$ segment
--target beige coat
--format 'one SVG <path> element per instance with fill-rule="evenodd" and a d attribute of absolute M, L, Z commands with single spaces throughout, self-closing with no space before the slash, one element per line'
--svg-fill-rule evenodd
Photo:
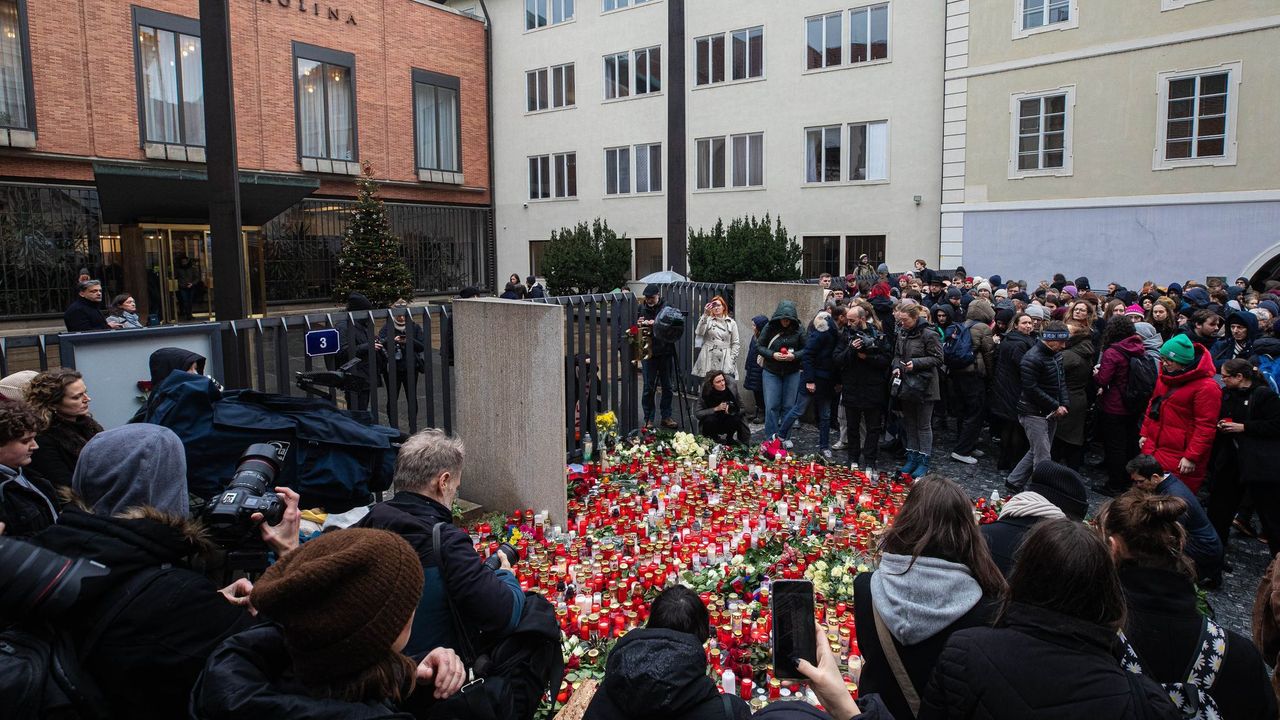
<path fill-rule="evenodd" d="M 701 350 L 693 365 L 692 374 L 697 377 L 704 378 L 710 373 L 719 371 L 736 378 L 736 360 L 741 350 L 737 323 L 730 317 L 714 318 L 705 314 L 701 316 L 695 331 L 695 344 L 700 343 Z"/>

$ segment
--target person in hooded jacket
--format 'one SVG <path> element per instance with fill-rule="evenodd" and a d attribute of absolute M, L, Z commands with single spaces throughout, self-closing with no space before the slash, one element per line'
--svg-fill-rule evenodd
<path fill-rule="evenodd" d="M 1225 548 L 1232 522 L 1247 492 L 1261 520 L 1272 556 L 1280 552 L 1280 480 L 1275 471 L 1280 464 L 1280 400 L 1260 372 L 1248 361 L 1239 358 L 1226 361 L 1222 368 L 1222 379 L 1226 389 L 1222 395 L 1221 418 L 1217 425 L 1218 436 L 1213 458 L 1213 484 L 1209 498 L 1209 518 Z"/>
<path fill-rule="evenodd" d="M 1136 360 L 1146 361 L 1143 342 L 1130 319 L 1122 315 L 1110 318 L 1102 335 L 1103 353 L 1093 380 L 1099 389 L 1098 435 L 1101 439 L 1107 476 L 1106 484 L 1096 489 L 1103 494 L 1112 495 L 1125 491 L 1129 485 L 1129 478 L 1124 466 L 1137 452 L 1137 441 L 1140 415 L 1132 412 L 1124 400 L 1130 374 L 1130 363 Z"/>
<path fill-rule="evenodd" d="M 1061 354 L 1064 379 L 1068 396 L 1069 413 L 1058 421 L 1054 435 L 1054 454 L 1056 460 L 1078 471 L 1083 466 L 1087 416 L 1089 412 L 1089 390 L 1092 379 L 1095 355 L 1091 324 L 1069 323 L 1070 337 L 1066 347 Z"/>
<path fill-rule="evenodd" d="M 1166 340 L 1152 324 L 1145 322 L 1135 322 L 1134 326 L 1136 334 L 1141 338 L 1145 355 L 1155 366 L 1158 372 L 1161 363 L 1160 348 Z"/>
<path fill-rule="evenodd" d="M 942 345 L 939 334 L 928 322 L 930 312 L 923 305 L 904 301 L 895 310 L 898 330 L 891 371 L 900 388 L 907 384 L 909 375 L 923 376 L 922 391 L 918 397 L 903 398 L 899 390 L 898 403 L 902 415 L 903 441 L 906 451 L 906 463 L 898 473 L 920 477 L 928 472 L 933 441 L 932 417 L 934 405 L 940 398 L 939 373 L 944 364 Z"/>
<path fill-rule="evenodd" d="M 1018 421 L 1017 405 L 1021 392 L 1021 360 L 1028 350 L 1035 345 L 1034 330 L 1034 321 L 1028 314 L 1019 312 L 1013 315 L 996 351 L 992 387 L 991 403 L 992 411 L 1000 426 L 1000 454 L 996 467 L 1001 470 L 1011 470 L 1029 447 L 1024 431 Z"/>
<path fill-rule="evenodd" d="M 1083 478 L 1069 467 L 1050 461 L 1036 464 L 1026 490 L 1013 496 L 1002 505 L 997 521 L 980 526 L 980 531 L 990 551 L 993 561 L 1007 579 L 1011 574 L 1017 552 L 1028 533 L 1042 521 L 1066 517 L 1082 523 L 1088 508 L 1088 495 Z"/>
<path fill-rule="evenodd" d="M 1178 520 L 1186 511 L 1187 501 L 1182 498 L 1131 491 L 1107 503 L 1099 512 L 1098 524 L 1111 550 L 1126 599 L 1124 636 L 1131 673 L 1135 668 L 1130 664 L 1135 660 L 1142 674 L 1166 686 L 1183 683 L 1183 694 L 1194 694 L 1198 707 L 1216 706 L 1217 717 L 1230 719 L 1271 720 L 1277 717 L 1277 702 L 1260 652 L 1248 638 L 1222 627 L 1199 612 L 1195 584 L 1198 574 L 1184 553 L 1187 533 Z M 1187 684 L 1189 674 L 1197 680 Z"/>
<path fill-rule="evenodd" d="M 745 367 L 745 375 L 742 388 L 753 393 L 754 400 L 754 412 L 749 422 L 757 424 L 764 420 L 765 402 L 762 377 L 763 369 L 761 363 L 757 361 L 757 343 L 760 333 L 770 319 L 763 315 L 758 315 L 751 318 L 754 329 L 749 342 Z"/>
<path fill-rule="evenodd" d="M 838 333 L 837 324 L 828 311 L 819 311 L 807 329 L 805 345 L 801 360 L 803 383 L 798 392 L 796 400 L 782 421 L 780 436 L 788 440 L 793 427 L 803 414 L 811 402 L 814 406 L 818 427 L 818 451 L 826 460 L 831 458 L 830 440 L 831 408 L 835 391 L 836 375 L 834 356 Z"/>
<path fill-rule="evenodd" d="M 456 653 L 443 647 L 411 657 L 403 654 L 422 587 L 423 572 L 413 549 L 397 535 L 380 530 L 353 528 L 323 534 L 269 568 L 251 590 L 250 601 L 259 614 L 274 621 L 229 637 L 211 656 L 191 696 L 191 716 L 199 720 L 229 720 L 233 718 L 307 718 L 311 720 L 413 720 L 421 703 L 453 696 L 466 680 L 466 670 Z"/>
<path fill-rule="evenodd" d="M 81 374 L 73 369 L 56 369 L 41 373 L 32 380 L 26 391 L 26 402 L 40 415 L 47 425 L 45 430 L 36 436 L 38 447 L 32 457 L 31 470 L 55 486 L 69 486 L 76 462 L 85 443 L 104 428 L 89 413 L 91 399 Z"/>
<path fill-rule="evenodd" d="M 1194 493 L 1198 491 L 1207 473 L 1222 401 L 1222 391 L 1215 380 L 1215 369 L 1208 349 L 1181 334 L 1161 345 L 1161 370 L 1140 432 L 1139 447 L 1142 453 L 1154 456 L 1166 471 L 1177 474 Z"/>
<path fill-rule="evenodd" d="M 752 715 L 746 703 L 735 695 L 721 693 L 718 684 L 708 676 L 708 665 L 704 645 L 710 634 L 709 613 L 697 594 L 685 586 L 676 585 L 665 590 L 653 601 L 646 627 L 629 632 L 610 650 L 604 676 L 583 716 L 583 720 L 639 720 L 658 717 L 668 720 L 744 720 Z"/>
<path fill-rule="evenodd" d="M 805 350 L 806 338 L 804 328 L 799 322 L 794 302 L 782 299 L 778 304 L 772 317 L 761 332 L 757 342 L 756 352 L 763 369 L 762 377 L 765 399 L 765 438 L 776 437 L 779 433 L 784 419 L 797 399 L 800 386 L 803 377 L 801 364 Z"/>
<path fill-rule="evenodd" d="M 149 357 L 149 366 L 151 387 L 147 402 L 131 417 L 129 423 L 139 423 L 144 421 L 154 402 L 160 396 L 157 391 L 166 379 L 175 372 L 179 372 L 203 375 L 207 358 L 184 348 L 166 347 L 155 350 Z"/>
<path fill-rule="evenodd" d="M 712 439 L 721 444 L 745 446 L 750 444 L 750 430 L 743 416 L 743 409 L 733 380 L 723 372 L 712 372 L 704 381 L 700 395 L 701 407 L 694 414 L 699 423 L 699 434 Z"/>
<path fill-rule="evenodd" d="M 874 572 L 860 574 L 854 581 L 854 604 L 858 646 L 865 663 L 859 683 L 860 692 L 878 693 L 895 718 L 915 718 L 918 707 L 912 707 L 906 697 L 923 693 L 937 659 L 951 634 L 960 629 L 987 625 L 994 616 L 995 604 L 1006 585 L 973 520 L 972 505 L 962 489 L 952 481 L 936 475 L 926 475 L 914 483 L 894 524 L 881 540 L 882 562 Z M 911 688 L 902 688 L 889 653 L 894 653 L 910 679 Z"/>
<path fill-rule="evenodd" d="M 1125 602 L 1117 572 L 1106 545 L 1094 529 L 1066 518 L 1042 521 L 1027 536 L 1019 552 L 995 626 L 959 630 L 951 636 L 938 659 L 934 673 L 923 695 L 919 719 L 1050 720 L 1140 720 L 1147 719 L 1176 720 L 1183 717 L 1163 688 L 1150 679 L 1125 672 L 1114 653 L 1117 632 L 1123 625 Z"/>
<path fill-rule="evenodd" d="M 974 362 L 966 367 L 953 367 L 948 370 L 960 425 L 957 442 L 951 454 L 951 459 L 968 464 L 975 464 L 982 453 L 977 447 L 981 431 L 986 423 L 986 418 L 989 376 L 994 366 L 994 345 L 992 325 L 995 315 L 993 306 L 985 298 L 979 297 L 970 302 L 965 318 L 955 332 L 961 327 L 968 330 L 971 340 Z"/>
<path fill-rule="evenodd" d="M 1231 359 L 1240 358 L 1249 359 L 1254 355 L 1253 346 L 1259 334 L 1257 316 L 1250 312 L 1244 311 L 1236 311 L 1227 316 L 1227 331 L 1225 336 L 1217 341 L 1211 348 L 1215 368 L 1221 370 L 1224 363 Z"/>
<path fill-rule="evenodd" d="M 348 372 L 363 378 L 368 382 L 370 349 L 375 353 L 374 362 L 376 377 L 374 381 L 380 385 L 385 383 L 385 348 L 374 332 L 374 323 L 369 314 L 373 309 L 373 305 L 364 294 L 354 292 L 349 295 L 345 310 L 346 314 L 334 324 L 339 333 L 340 341 L 339 351 L 334 356 L 335 365 L 340 368 L 354 360 L 358 361 Z M 348 408 L 359 410 L 372 410 L 369 406 L 370 390 L 348 392 L 346 399 Z M 452 347 L 447 349 L 452 358 Z"/>
<path fill-rule="evenodd" d="M 398 416 L 394 410 L 402 393 L 409 403 L 408 417 L 416 417 L 418 399 L 409 392 L 409 355 L 414 355 L 414 373 L 425 373 L 425 360 L 422 355 L 425 349 L 422 328 L 412 319 L 407 300 L 399 298 L 390 305 L 393 312 L 380 330 L 377 343 L 386 349 L 386 376 L 388 385 L 386 396 L 387 418 Z M 392 365 L 395 371 L 393 379 L 391 371 Z M 413 341 L 408 340 L 411 332 Z"/>

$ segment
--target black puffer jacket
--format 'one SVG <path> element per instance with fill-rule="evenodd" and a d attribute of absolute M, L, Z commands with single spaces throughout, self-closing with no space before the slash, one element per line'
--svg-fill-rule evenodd
<path fill-rule="evenodd" d="M 851 327 L 844 328 L 837 341 L 833 362 L 838 370 L 837 376 L 842 384 L 842 403 L 850 407 L 883 407 L 886 402 L 888 383 L 888 370 L 893 352 L 887 338 L 869 324 L 864 330 L 858 331 Z M 864 338 L 864 346 L 860 349 L 851 348 L 851 343 L 860 337 Z"/>
<path fill-rule="evenodd" d="M 1197 608 L 1197 597 L 1192 581 L 1174 572 L 1133 566 L 1120 566 L 1119 573 L 1127 604 L 1125 633 L 1149 677 L 1159 683 L 1185 682 L 1188 668 L 1199 652 L 1202 618 Z M 1261 654 L 1248 638 L 1227 629 L 1226 652 L 1222 663 L 1208 694 L 1216 701 L 1221 717 L 1231 720 L 1274 720 L 1277 715 L 1277 704 Z"/>
<path fill-rule="evenodd" d="M 934 674 L 923 696 L 919 719 L 1056 720 L 1180 720 L 1181 715 L 1160 686 L 1148 679 L 1126 672 L 1119 663 L 1117 634 L 1105 627 L 1037 607 L 1014 603 L 1007 611 L 1002 624 L 993 628 L 971 628 L 954 633 L 939 659 Z"/>
<path fill-rule="evenodd" d="M 703 647 L 693 635 L 672 630 L 646 628 L 630 632 L 615 645 L 608 657 L 605 675 L 582 720 L 638 720 L 642 718 L 660 718 L 664 720 L 726 720 L 726 707 L 716 684 L 707 674 L 707 661 Z M 729 696 L 733 714 L 728 720 L 740 720 L 751 717 L 750 709 L 741 699 Z"/>
<path fill-rule="evenodd" d="M 290 660 L 282 630 L 277 625 L 264 625 L 235 635 L 219 646 L 213 654 L 192 693 L 191 710 L 196 720 L 240 720 L 250 718 L 290 718 L 310 720 L 412 720 L 414 715 L 399 712 L 388 703 L 376 702 L 358 703 L 312 697 L 293 675 Z"/>
<path fill-rule="evenodd" d="M 1011 575 L 1015 555 L 1027 535 L 1040 522 L 1049 518 L 1043 517 L 1024 516 L 1002 519 L 980 526 L 980 530 L 995 563 L 1003 575 L 1007 578 Z"/>
<path fill-rule="evenodd" d="M 80 416 L 74 420 L 68 420 L 55 413 L 48 428 L 35 438 L 39 448 L 33 453 L 30 469 L 56 487 L 61 486 L 70 487 L 75 467 L 84 445 L 97 434 L 103 431 L 102 426 L 90 416 Z"/>
<path fill-rule="evenodd" d="M 763 369 L 777 375 L 787 375 L 801 371 L 806 343 L 806 332 L 799 322 L 795 305 L 792 301 L 782 300 L 778 305 L 772 317 L 760 333 L 757 343 L 757 353 L 763 360 Z M 785 347 L 795 356 L 795 360 L 782 362 L 773 358 L 774 353 L 779 352 Z M 784 328 L 780 322 L 785 319 L 790 321 L 789 328 Z"/>
<path fill-rule="evenodd" d="M 1021 392 L 1021 375 L 1020 364 L 1027 351 L 1036 343 L 1035 339 L 1016 330 L 1010 330 L 1003 337 L 996 352 L 995 370 L 992 409 L 996 415 L 1007 420 L 1017 420 L 1018 413 L 1017 408 Z"/>
<path fill-rule="evenodd" d="M 246 610 L 227 603 L 213 581 L 187 567 L 185 559 L 199 548 L 198 525 L 153 511 L 139 512 L 139 517 L 127 519 L 96 516 L 71 507 L 60 516 L 58 524 L 34 536 L 32 542 L 65 555 L 96 560 L 111 569 L 109 575 L 87 581 L 70 613 L 73 636 L 82 643 L 98 620 L 132 593 L 119 613 L 102 634 L 96 650 L 81 662 L 103 692 L 116 718 L 168 720 L 185 717 L 190 691 L 211 652 L 223 639 L 256 623 Z M 149 581 L 130 588 L 124 584 L 141 572 L 150 572 L 164 568 Z"/>
<path fill-rule="evenodd" d="M 58 496 L 53 486 L 33 472 L 23 469 L 19 478 L 19 471 L 0 465 L 0 521 L 5 524 L 4 534 L 10 537 L 25 538 L 53 525 L 59 505 Z"/>
<path fill-rule="evenodd" d="M 1221 413 L 1222 417 L 1244 425 L 1244 433 L 1219 433 L 1218 442 L 1228 444 L 1237 451 L 1241 480 L 1247 483 L 1265 483 L 1272 484 L 1280 482 L 1280 476 L 1274 471 L 1280 464 L 1280 399 L 1266 383 L 1256 382 L 1248 389 L 1224 390 Z"/>
<path fill-rule="evenodd" d="M 1067 407 L 1070 403 L 1060 354 L 1052 351 L 1042 342 L 1037 342 L 1024 356 L 1020 364 L 1021 392 L 1018 404 L 1018 412 L 1022 415 L 1037 415 L 1044 416 L 1055 411 L 1059 407 Z"/>

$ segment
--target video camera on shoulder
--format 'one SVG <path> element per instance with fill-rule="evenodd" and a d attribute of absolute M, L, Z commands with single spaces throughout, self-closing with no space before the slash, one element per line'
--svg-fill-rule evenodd
<path fill-rule="evenodd" d="M 227 487 L 210 501 L 205 510 L 204 519 L 217 544 L 225 548 L 234 548 L 257 540 L 259 523 L 253 520 L 254 514 L 261 513 L 263 522 L 273 526 L 278 525 L 283 519 L 285 503 L 273 490 L 280 467 L 281 450 L 274 445 L 266 443 L 256 443 L 248 447 L 239 460 L 234 474 Z"/>

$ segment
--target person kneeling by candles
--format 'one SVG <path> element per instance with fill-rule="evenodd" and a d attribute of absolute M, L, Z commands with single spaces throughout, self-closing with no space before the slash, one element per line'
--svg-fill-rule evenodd
<path fill-rule="evenodd" d="M 397 458 L 392 498 L 374 506 L 358 526 L 389 530 L 405 538 L 417 553 L 424 572 L 423 590 L 405 652 L 412 655 L 437 647 L 453 648 L 460 654 L 475 678 L 484 678 L 445 703 L 448 707 L 433 711 L 432 718 L 531 718 L 549 685 L 561 679 L 560 629 L 552 606 L 540 595 L 523 592 L 506 553 L 498 553 L 487 562 L 480 557 L 466 532 L 452 524 L 452 507 L 459 494 L 465 450 L 462 440 L 434 428 L 417 432 L 403 444 Z"/>
<path fill-rule="evenodd" d="M 647 626 L 627 633 L 609 653 L 604 677 L 583 716 L 583 720 L 626 720 L 661 717 L 667 720 L 742 720 L 751 716 L 750 707 L 735 695 L 721 695 L 719 686 L 708 675 L 708 662 L 703 646 L 710 634 L 709 612 L 697 594 L 687 587 L 676 585 L 663 591 L 653 602 Z"/>
<path fill-rule="evenodd" d="M 750 430 L 744 417 L 736 386 L 723 372 L 713 372 L 704 382 L 701 393 L 701 408 L 694 413 L 700 424 L 699 433 L 722 444 L 733 445 L 747 445 L 750 441 Z"/>

